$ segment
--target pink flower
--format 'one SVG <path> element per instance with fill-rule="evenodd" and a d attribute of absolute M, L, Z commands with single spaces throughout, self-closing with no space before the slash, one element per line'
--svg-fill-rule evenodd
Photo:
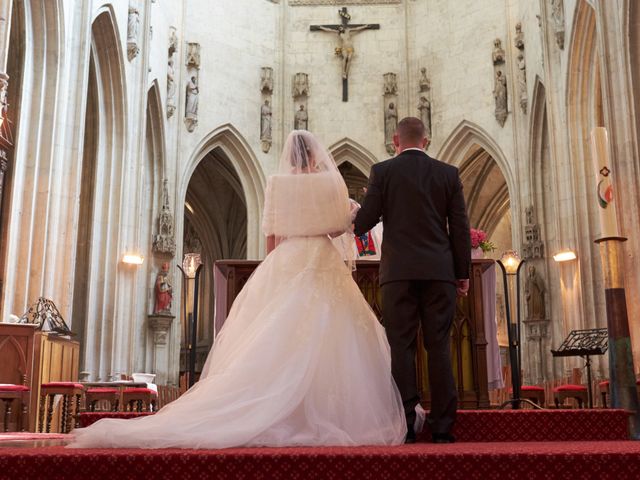
<path fill-rule="evenodd" d="M 480 248 L 485 252 L 494 250 L 495 246 L 487 240 L 487 234 L 483 231 L 478 229 L 470 228 L 471 245 L 471 249 Z"/>

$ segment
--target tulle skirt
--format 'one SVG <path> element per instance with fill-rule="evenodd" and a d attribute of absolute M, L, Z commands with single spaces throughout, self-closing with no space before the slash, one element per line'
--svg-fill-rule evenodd
<path fill-rule="evenodd" d="M 133 419 L 103 419 L 88 427 L 74 430 L 71 447 L 178 448 L 222 448 L 238 446 L 315 446 L 390 445 L 402 443 L 406 432 L 406 422 L 399 393 L 391 375 L 389 348 L 384 331 L 354 282 L 340 255 L 327 237 L 302 237 L 288 239 L 279 245 L 258 268 L 238 296 L 208 358 L 200 381 L 177 400 L 167 405 L 154 415 Z"/>

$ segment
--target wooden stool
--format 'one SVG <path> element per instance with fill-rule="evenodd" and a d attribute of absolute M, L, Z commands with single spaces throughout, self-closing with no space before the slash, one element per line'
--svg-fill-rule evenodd
<path fill-rule="evenodd" d="M 73 382 L 50 382 L 41 385 L 40 396 L 40 413 L 39 432 L 43 432 L 50 433 L 53 412 L 54 400 L 56 395 L 62 395 L 62 409 L 60 429 L 60 433 L 69 433 L 73 427 L 79 427 L 78 419 L 78 415 L 80 411 L 80 403 L 85 389 L 83 385 Z M 46 412 L 46 423 L 45 420 L 45 410 Z"/>
<path fill-rule="evenodd" d="M 578 408 L 583 408 L 583 405 L 586 405 L 588 401 L 588 396 L 587 387 L 583 385 L 576 385 L 569 384 L 556 387 L 553 391 L 556 408 L 559 408 L 561 404 L 563 404 L 567 398 L 574 398 L 578 403 Z"/>
<path fill-rule="evenodd" d="M 545 403 L 545 391 L 543 387 L 532 385 L 525 386 L 521 386 L 520 393 L 521 398 L 530 400 L 535 403 L 541 407 L 544 407 Z"/>
<path fill-rule="evenodd" d="M 98 387 L 94 388 L 87 388 L 85 395 L 85 406 L 87 411 L 96 411 L 96 402 L 109 402 L 109 411 L 113 411 L 115 412 L 119 410 L 120 392 L 118 388 L 107 388 Z"/>
<path fill-rule="evenodd" d="M 17 426 L 21 431 L 25 431 L 28 424 L 28 414 L 27 416 L 30 394 L 30 389 L 24 385 L 4 384 L 0 386 L 0 400 L 4 405 L 4 431 L 9 432 L 9 422 L 12 412 L 13 414 L 12 405 L 16 399 L 20 401 L 20 414 Z"/>
<path fill-rule="evenodd" d="M 142 411 L 155 411 L 157 402 L 157 392 L 151 389 L 145 388 L 126 388 L 122 393 L 123 412 L 128 410 L 133 411 L 135 406 L 135 411 L 141 412 Z"/>

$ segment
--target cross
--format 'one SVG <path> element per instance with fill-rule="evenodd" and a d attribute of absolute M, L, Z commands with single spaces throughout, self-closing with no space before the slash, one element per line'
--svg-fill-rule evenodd
<path fill-rule="evenodd" d="M 335 50 L 335 54 L 342 59 L 342 77 L 343 89 L 342 102 L 348 102 L 348 76 L 349 70 L 355 50 L 353 44 L 352 35 L 360 31 L 369 29 L 374 30 L 380 29 L 380 24 L 349 24 L 351 17 L 345 6 L 337 12 L 341 18 L 341 24 L 337 25 L 310 25 L 310 31 L 323 31 L 331 33 L 337 33 L 340 44 Z"/>

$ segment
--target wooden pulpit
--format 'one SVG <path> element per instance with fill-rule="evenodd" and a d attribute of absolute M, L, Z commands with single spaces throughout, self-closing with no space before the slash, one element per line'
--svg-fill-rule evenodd
<path fill-rule="evenodd" d="M 452 353 L 454 373 L 458 387 L 459 407 L 468 409 L 489 408 L 486 353 L 487 341 L 485 334 L 483 307 L 482 273 L 494 264 L 494 260 L 482 259 L 472 261 L 469 295 L 458 300 L 452 332 Z M 245 260 L 222 260 L 215 262 L 214 271 L 215 305 L 214 332 L 218 333 L 223 325 L 234 300 L 260 262 Z M 357 267 L 354 273 L 354 279 L 375 313 L 382 322 L 381 293 L 379 286 L 379 261 L 356 261 Z M 429 403 L 429 394 L 426 364 L 427 360 L 420 336 L 417 357 L 417 365 L 418 385 L 423 405 L 428 409 Z"/>

